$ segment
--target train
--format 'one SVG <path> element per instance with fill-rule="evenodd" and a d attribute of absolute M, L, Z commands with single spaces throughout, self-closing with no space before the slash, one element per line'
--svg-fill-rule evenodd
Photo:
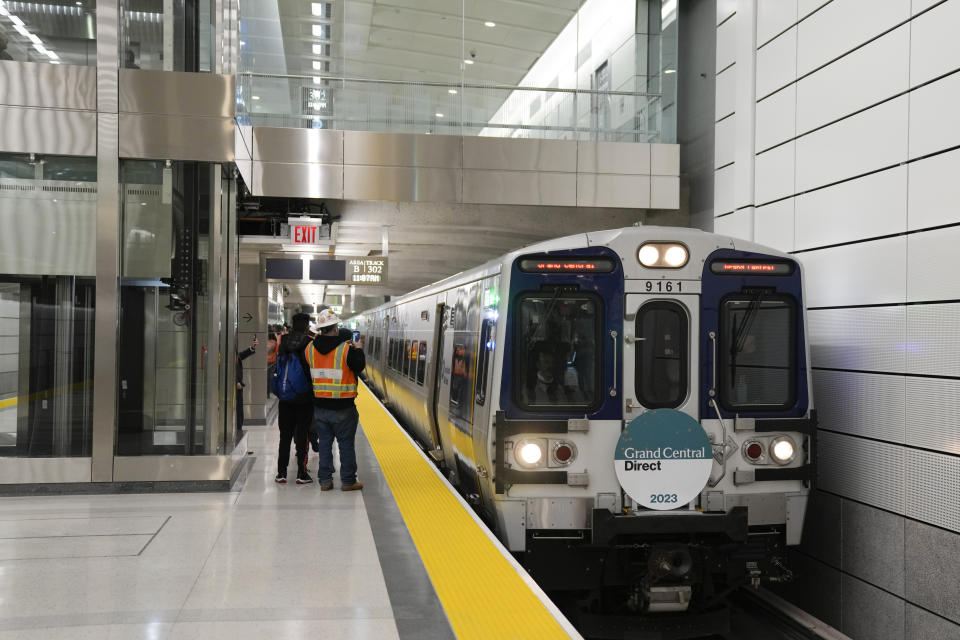
<path fill-rule="evenodd" d="M 364 338 L 367 383 L 504 544 L 586 637 L 687 637 L 720 631 L 729 623 L 727 596 L 739 588 L 791 580 L 786 548 L 800 543 L 809 493 L 814 479 L 817 417 L 812 397 L 801 264 L 787 254 L 754 243 L 691 228 L 637 226 L 568 236 L 528 246 L 354 316 L 345 322 Z"/>

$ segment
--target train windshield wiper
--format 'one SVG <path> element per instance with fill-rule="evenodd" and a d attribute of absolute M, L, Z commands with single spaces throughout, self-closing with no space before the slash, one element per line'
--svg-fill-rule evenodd
<path fill-rule="evenodd" d="M 732 338 L 730 348 L 730 357 L 731 375 L 735 375 L 737 364 L 737 356 L 743 350 L 751 328 L 756 318 L 764 292 L 761 290 L 754 293 L 749 300 L 749 305 L 739 325 L 734 319 L 732 330 Z"/>

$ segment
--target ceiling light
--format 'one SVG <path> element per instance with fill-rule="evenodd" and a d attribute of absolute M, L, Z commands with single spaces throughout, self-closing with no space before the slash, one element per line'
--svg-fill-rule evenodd
<path fill-rule="evenodd" d="M 322 68 L 322 62 L 318 61 L 312 61 L 312 66 L 314 70 L 321 70 Z"/>
<path fill-rule="evenodd" d="M 496 26 L 496 23 L 492 21 L 485 21 L 484 24 L 487 28 L 488 27 L 492 28 Z"/>
<path fill-rule="evenodd" d="M 313 82 L 316 84 L 320 84 L 324 81 L 323 77 L 318 76 L 314 76 L 316 77 L 313 77 Z"/>
<path fill-rule="evenodd" d="M 322 55 L 323 53 L 323 49 L 324 45 L 320 44 L 313 44 L 312 47 L 312 51 L 314 55 Z"/>
<path fill-rule="evenodd" d="M 664 71 L 665 74 L 675 74 L 677 70 L 670 68 L 666 69 Z"/>
<path fill-rule="evenodd" d="M 17 16 L 13 15 L 10 15 L 9 18 L 11 22 L 15 25 L 22 26 L 24 25 L 23 21 Z"/>
<path fill-rule="evenodd" d="M 474 64 L 474 61 L 470 59 L 465 59 L 464 62 L 465 64 L 470 65 Z"/>
<path fill-rule="evenodd" d="M 314 2 L 312 5 L 312 15 L 318 16 L 322 16 L 322 9 L 323 11 L 322 3 Z"/>
<path fill-rule="evenodd" d="M 35 44 L 42 45 L 42 41 L 39 37 L 32 33 L 28 33 L 26 37 Z"/>
<path fill-rule="evenodd" d="M 435 113 L 435 117 L 439 118 L 443 118 L 444 116 L 444 114 L 442 113 Z"/>
<path fill-rule="evenodd" d="M 246 46 L 246 42 L 242 40 L 240 40 L 239 43 L 241 47 Z"/>
<path fill-rule="evenodd" d="M 458 93 L 457 89 L 456 89 L 450 88 L 452 89 L 448 89 L 448 93 L 452 95 L 456 95 Z"/>
<path fill-rule="evenodd" d="M 316 24 L 312 26 L 312 35 L 316 37 L 323 37 L 323 25 Z"/>
<path fill-rule="evenodd" d="M 254 95 L 253 97 L 252 95 L 252 100 L 259 100 L 262 98 L 259 96 Z"/>

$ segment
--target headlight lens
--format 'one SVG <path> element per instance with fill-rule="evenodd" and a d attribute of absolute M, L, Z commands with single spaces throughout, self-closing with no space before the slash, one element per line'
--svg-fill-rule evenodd
<path fill-rule="evenodd" d="M 526 466 L 535 466 L 543 459 L 544 451 L 542 446 L 535 442 L 521 442 L 517 450 L 517 458 L 520 463 Z"/>
<path fill-rule="evenodd" d="M 775 461 L 781 464 L 787 464 L 793 460 L 795 456 L 795 446 L 792 440 L 786 437 L 782 437 L 774 441 L 770 451 Z"/>
<path fill-rule="evenodd" d="M 689 252 L 685 246 L 676 242 L 666 242 L 664 243 L 646 243 L 639 248 L 637 256 L 640 263 L 644 266 L 650 268 L 680 268 L 686 265 L 689 259 Z"/>

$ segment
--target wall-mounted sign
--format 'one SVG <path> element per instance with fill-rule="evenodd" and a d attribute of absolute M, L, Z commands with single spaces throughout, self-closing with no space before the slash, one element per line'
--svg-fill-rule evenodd
<path fill-rule="evenodd" d="M 386 280 L 387 259 L 383 257 L 367 257 L 363 258 L 352 258 L 348 260 L 348 270 L 347 277 L 352 284 L 373 284 L 377 285 L 384 284 Z"/>
<path fill-rule="evenodd" d="M 323 242 L 325 243 L 329 241 L 330 235 L 328 227 L 315 218 L 299 218 L 289 217 L 288 222 L 290 243 L 296 245 L 315 245 Z"/>
<path fill-rule="evenodd" d="M 332 256 L 328 258 L 314 258 L 306 259 L 274 254 L 261 254 L 261 261 L 265 282 L 280 282 L 355 285 L 384 285 L 387 281 L 387 259 L 383 257 L 354 257 Z"/>

